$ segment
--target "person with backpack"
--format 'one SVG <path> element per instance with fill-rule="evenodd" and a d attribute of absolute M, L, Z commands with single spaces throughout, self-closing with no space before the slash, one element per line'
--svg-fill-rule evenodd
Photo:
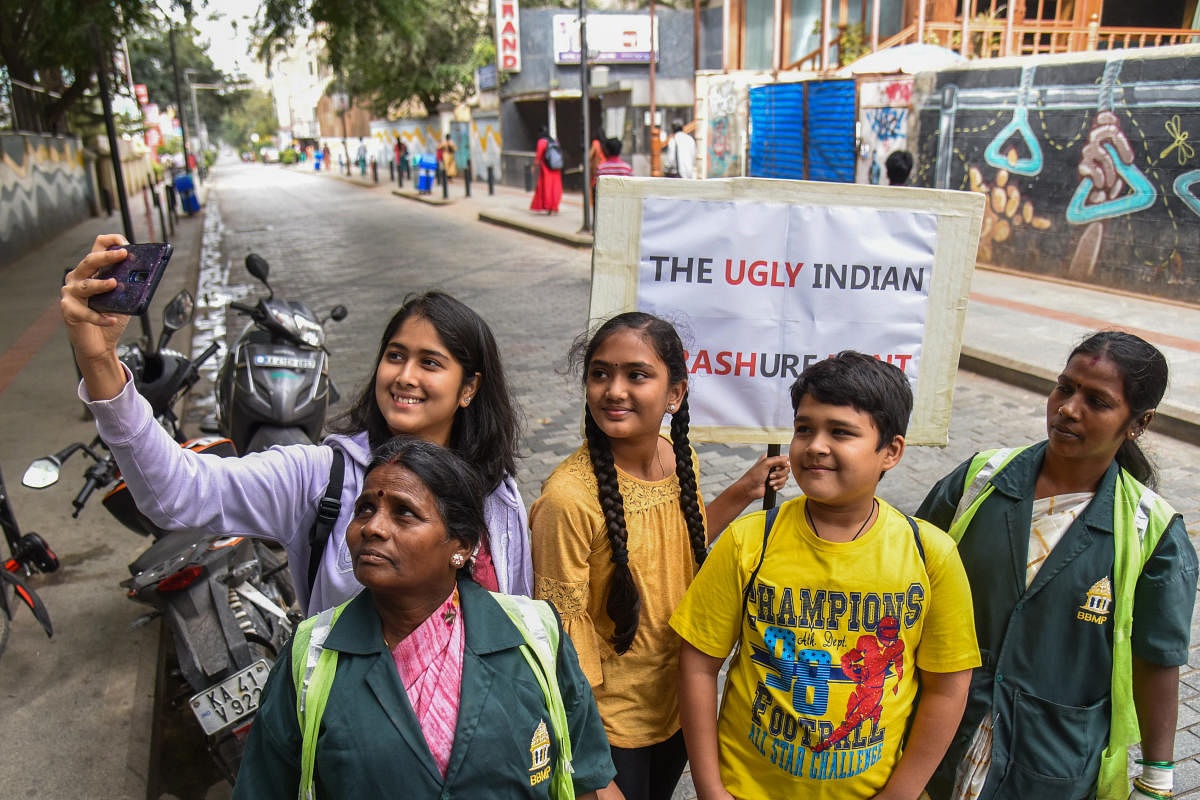
<path fill-rule="evenodd" d="M 1113 330 L 1093 333 L 1072 350 L 1045 404 L 1047 439 L 1034 445 L 978 453 L 934 485 L 916 514 L 946 529 L 957 543 L 970 582 L 983 668 L 976 671 L 964 714 L 951 747 L 928 788 L 933 800 L 1006 800 L 1010 798 L 1160 799 L 1172 797 L 1180 666 L 1188 664 L 1190 625 L 1197 584 L 1197 557 L 1181 516 L 1155 492 L 1156 470 L 1138 445 L 1168 384 L 1168 362 L 1159 350 L 1136 335 Z M 1130 784 L 1128 747 L 1141 742 L 1140 774 Z"/>
<path fill-rule="evenodd" d="M 981 664 L 970 609 L 971 590 L 952 540 L 942 531 L 905 515 L 877 496 L 877 483 L 901 461 L 912 404 L 910 381 L 898 367 L 861 352 L 845 351 L 807 367 L 790 388 L 795 430 L 788 455 L 802 495 L 773 510 L 744 516 L 721 535 L 669 623 L 684 641 L 680 655 L 680 712 L 695 785 L 700 800 L 779 798 L 916 800 L 946 751 L 965 704 L 972 671 Z M 730 652 L 735 652 L 718 712 L 717 676 Z"/>
<path fill-rule="evenodd" d="M 544 126 L 540 129 L 534 164 L 530 167 L 536 171 L 536 183 L 530 207 L 530 211 L 545 211 L 548 215 L 558 213 L 563 191 L 562 180 L 563 159 L 561 147 L 557 140 L 550 137 L 548 129 Z"/>
<path fill-rule="evenodd" d="M 295 798 L 482 797 L 569 800 L 594 797 L 615 773 L 600 716 L 572 645 L 550 605 L 527 598 L 489 593 L 473 582 L 464 566 L 485 528 L 482 481 L 465 459 L 436 444 L 405 436 L 388 440 L 372 454 L 346 535 L 356 577 L 366 587 L 357 597 L 300 624 L 294 640 L 275 663 L 247 742 L 233 797 L 290 800 Z"/>
<path fill-rule="evenodd" d="M 110 448 L 139 509 L 163 528 L 199 530 L 216 535 L 243 535 L 272 539 L 285 547 L 300 607 L 314 613 L 337 605 L 360 592 L 344 536 L 372 448 L 395 434 L 408 434 L 446 446 L 467 458 L 481 472 L 487 485 L 483 504 L 488 529 L 471 561 L 472 574 L 483 587 L 524 596 L 532 592 L 532 568 L 527 531 L 527 515 L 514 478 L 520 423 L 491 328 L 472 310 L 449 295 L 435 291 L 409 296 L 384 328 L 372 371 L 349 410 L 328 426 L 334 432 L 321 444 L 279 446 L 238 458 L 211 458 L 180 447 L 153 419 L 150 405 L 137 391 L 114 349 L 130 317 L 98 314 L 87 307 L 87 297 L 113 289 L 113 279 L 96 279 L 96 272 L 123 259 L 125 250 L 108 251 L 107 246 L 127 243 L 121 235 L 98 236 L 91 252 L 67 277 L 62 290 L 62 311 L 83 379 L 79 394 L 95 416 L 99 433 Z"/>

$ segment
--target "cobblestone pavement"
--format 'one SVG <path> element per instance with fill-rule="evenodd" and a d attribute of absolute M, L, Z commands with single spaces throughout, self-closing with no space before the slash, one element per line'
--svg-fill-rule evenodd
<path fill-rule="evenodd" d="M 321 313 L 340 301 L 351 313 L 345 323 L 329 325 L 332 376 L 348 398 L 369 374 L 384 324 L 406 293 L 437 287 L 456 295 L 489 321 L 497 336 L 509 379 L 528 420 L 518 479 L 526 503 L 532 503 L 549 471 L 578 446 L 581 394 L 576 378 L 565 374 L 567 347 L 587 324 L 590 253 L 477 222 L 476 210 L 465 204 L 434 207 L 391 196 L 387 183 L 373 188 L 276 168 L 247 165 L 221 169 L 212 194 L 223 224 L 222 253 L 233 262 L 231 280 L 251 284 L 239 262 L 252 250 L 269 259 L 275 292 L 291 299 L 303 299 Z M 959 372 L 948 448 L 912 448 L 880 485 L 880 495 L 898 507 L 912 512 L 933 482 L 980 448 L 1038 440 L 1045 434 L 1043 397 L 971 373 Z M 1200 448 L 1151 434 L 1146 437 L 1162 469 L 1162 493 L 1184 513 L 1193 536 L 1200 531 L 1200 493 L 1191 471 L 1200 461 Z M 1200 786 L 1200 657 L 1195 648 L 1181 688 L 1180 731 L 1175 752 L 1186 760 L 1177 771 L 1177 792 L 1190 793 Z M 699 444 L 704 496 L 711 497 L 743 473 L 756 455 L 756 448 Z M 694 796 L 685 780 L 676 797 Z M 794 483 L 782 497 L 796 496 Z"/>

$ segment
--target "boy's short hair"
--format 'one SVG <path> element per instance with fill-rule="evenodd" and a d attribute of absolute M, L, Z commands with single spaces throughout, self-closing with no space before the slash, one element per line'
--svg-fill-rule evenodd
<path fill-rule="evenodd" d="M 609 157 L 619 157 L 623 149 L 621 140 L 617 138 L 609 138 L 604 144 L 604 148 L 603 148 Z"/>
<path fill-rule="evenodd" d="M 810 395 L 819 402 L 832 405 L 849 406 L 872 416 L 879 433 L 877 451 L 897 437 L 905 435 L 913 403 L 912 391 L 908 379 L 900 368 L 869 355 L 846 349 L 829 358 L 813 363 L 802 372 L 789 390 L 794 415 L 804 395 Z"/>

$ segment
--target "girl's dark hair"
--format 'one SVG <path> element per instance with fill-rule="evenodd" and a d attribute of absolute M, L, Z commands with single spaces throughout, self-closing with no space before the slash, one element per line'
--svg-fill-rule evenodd
<path fill-rule="evenodd" d="M 409 295 L 388 323 L 381 338 L 373 369 L 353 406 L 329 425 L 330 431 L 350 435 L 366 430 L 372 449 L 392 436 L 375 397 L 375 377 L 388 343 L 407 319 L 414 318 L 426 319 L 435 329 L 442 342 L 462 368 L 465 381 L 478 373 L 476 391 L 469 406 L 456 410 L 448 446 L 476 467 L 484 482 L 486 494 L 494 490 L 507 475 L 514 475 L 521 422 L 505 379 L 500 354 L 491 330 L 485 321 L 465 304 L 438 290 L 418 295 Z"/>
<path fill-rule="evenodd" d="M 472 550 L 479 544 L 486 526 L 483 508 L 483 484 L 478 472 L 465 460 L 454 451 L 412 436 L 400 435 L 386 440 L 374 450 L 363 479 L 377 468 L 387 465 L 398 466 L 414 474 L 426 487 L 433 497 L 449 538 L 457 540 Z"/>
<path fill-rule="evenodd" d="M 1071 351 L 1068 362 L 1077 355 L 1087 355 L 1107 358 L 1116 366 L 1122 380 L 1125 399 L 1131 410 L 1129 422 L 1139 419 L 1148 411 L 1155 409 L 1164 395 L 1168 381 L 1168 367 L 1166 359 L 1158 349 L 1138 336 L 1120 331 L 1100 331 L 1090 335 Z M 1153 488 L 1157 485 L 1157 470 L 1138 445 L 1135 438 L 1125 438 L 1115 457 L 1118 464 L 1141 482 Z"/>
<path fill-rule="evenodd" d="M 598 425 L 585 404 L 585 432 L 612 554 L 611 559 L 615 566 L 606 602 L 606 611 L 614 623 L 613 645 L 618 654 L 626 652 L 631 646 L 639 624 L 641 600 L 628 563 L 627 533 L 623 503 L 610 441 Z M 589 365 L 597 349 L 609 336 L 622 329 L 636 330 L 652 347 L 667 368 L 671 386 L 687 378 L 685 351 L 678 333 L 670 323 L 658 317 L 640 312 L 627 312 L 608 320 L 589 338 L 581 335 L 572 348 L 572 361 L 580 366 L 586 384 Z M 696 564 L 702 564 L 706 554 L 706 532 L 698 501 L 697 480 L 693 469 L 688 435 L 689 421 L 688 399 L 686 392 L 679 407 L 672 415 L 671 434 L 680 489 L 680 506 L 687 528 Z"/>

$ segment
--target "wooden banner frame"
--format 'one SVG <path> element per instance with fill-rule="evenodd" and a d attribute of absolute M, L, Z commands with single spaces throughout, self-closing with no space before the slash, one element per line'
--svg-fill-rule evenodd
<path fill-rule="evenodd" d="M 918 211 L 937 215 L 936 242 L 921 353 L 921 365 L 906 442 L 910 445 L 945 446 L 971 282 L 987 197 L 975 192 L 752 178 L 730 178 L 701 180 L 607 177 L 599 179 L 589 312 L 590 320 L 598 321 L 625 311 L 636 310 L 643 201 L 651 197 L 706 201 L 772 203 Z M 692 426 L 690 435 L 696 441 L 770 444 L 790 441 L 791 428 Z"/>

